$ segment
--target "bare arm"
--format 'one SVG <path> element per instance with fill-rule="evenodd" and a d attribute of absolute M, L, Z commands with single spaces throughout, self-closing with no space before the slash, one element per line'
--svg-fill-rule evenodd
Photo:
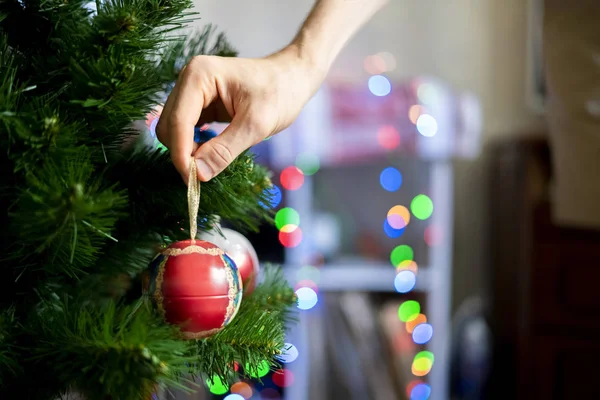
<path fill-rule="evenodd" d="M 367 22 L 374 14 L 386 4 L 388 0 L 318 0 L 296 37 L 289 46 L 293 51 L 297 51 L 300 58 L 307 61 L 314 67 L 326 73 L 341 50 L 347 42 L 361 26 Z"/>
<path fill-rule="evenodd" d="M 251 146 L 283 130 L 291 124 L 321 84 L 335 58 L 351 36 L 385 4 L 388 0 L 318 0 L 299 32 L 291 44 L 281 51 L 263 59 L 224 58 L 207 56 L 197 56 L 186 66 L 166 103 L 157 128 L 157 136 L 170 149 L 173 162 L 183 178 L 187 182 L 191 157 L 196 161 L 198 178 L 206 182 L 221 172 L 241 153 Z M 194 124 L 216 122 L 232 122 L 223 133 L 199 147 L 193 141 Z"/>

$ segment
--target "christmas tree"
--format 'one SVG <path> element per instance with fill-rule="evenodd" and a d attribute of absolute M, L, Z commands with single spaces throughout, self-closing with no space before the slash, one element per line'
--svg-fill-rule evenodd
<path fill-rule="evenodd" d="M 162 101 L 191 54 L 236 55 L 224 37 L 211 28 L 182 37 L 181 29 L 196 16 L 189 12 L 190 0 L 98 0 L 94 3 L 78 0 L 1 0 L 0 9 L 0 161 L 2 168 L 0 203 L 2 210 L 0 329 L 0 387 L 2 398 L 55 399 L 73 390 L 90 399 L 147 399 L 156 387 L 190 387 L 190 382 L 217 379 L 223 382 L 232 378 L 234 362 L 251 370 L 266 362 L 274 366 L 284 344 L 284 329 L 295 296 L 276 269 L 267 270 L 265 280 L 249 295 L 243 298 L 238 314 L 222 331 L 202 340 L 184 340 L 179 326 L 167 323 L 141 288 L 147 268 L 161 250 L 173 242 L 190 238 L 187 189 L 170 161 L 169 151 L 144 144 L 135 126 Z M 237 158 L 222 174 L 202 185 L 198 222 L 200 231 L 211 229 L 217 216 L 243 229 L 256 229 L 272 215 L 262 206 L 269 203 L 270 174 L 247 153 Z"/>

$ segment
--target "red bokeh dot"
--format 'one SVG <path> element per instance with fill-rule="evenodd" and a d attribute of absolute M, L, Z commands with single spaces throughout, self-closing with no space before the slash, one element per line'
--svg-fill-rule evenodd
<path fill-rule="evenodd" d="M 272 379 L 274 384 L 280 387 L 287 387 L 291 386 L 294 382 L 294 377 L 291 371 L 283 369 L 277 371 L 273 374 Z"/>
<path fill-rule="evenodd" d="M 390 150 L 397 148 L 400 144 L 400 140 L 401 140 L 399 132 L 392 126 L 386 125 L 380 128 L 378 132 L 377 138 L 380 145 L 384 148 Z"/>
<path fill-rule="evenodd" d="M 436 226 L 434 225 L 430 225 L 425 229 L 424 234 L 424 239 L 427 245 L 432 246 L 438 245 L 441 242 L 442 238 L 442 233 L 440 229 Z"/>
<path fill-rule="evenodd" d="M 297 227 L 291 231 L 285 230 L 280 230 L 279 235 L 279 240 L 282 245 L 287 248 L 292 248 L 297 246 L 301 243 L 302 239 L 302 232 L 300 228 L 301 227 Z"/>
<path fill-rule="evenodd" d="M 406 389 L 407 398 L 411 398 L 411 394 L 414 388 L 415 387 L 420 384 L 423 384 L 424 382 L 420 380 L 416 379 L 416 380 L 411 381 L 408 385 Z"/>
<path fill-rule="evenodd" d="M 290 190 L 297 190 L 303 185 L 304 181 L 304 175 L 301 170 L 294 166 L 291 166 L 286 168 L 281 172 L 280 176 L 280 180 L 281 184 L 285 189 Z"/>

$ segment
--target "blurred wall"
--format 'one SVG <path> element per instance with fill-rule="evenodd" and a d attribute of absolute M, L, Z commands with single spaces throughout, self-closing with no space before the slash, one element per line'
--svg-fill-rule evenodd
<path fill-rule="evenodd" d="M 397 69 L 387 75 L 394 79 L 410 78 L 419 75 L 435 75 L 445 80 L 457 89 L 475 93 L 481 99 L 484 113 L 484 143 L 511 135 L 524 135 L 541 130 L 542 120 L 525 106 L 525 89 L 527 0 L 391 0 L 386 9 L 378 14 L 347 46 L 332 69 L 331 76 L 340 79 L 363 82 L 367 76 L 362 67 L 366 55 L 386 50 L 396 57 Z M 291 39 L 313 4 L 313 0 L 273 0 L 251 1 L 229 0 L 196 0 L 196 8 L 201 14 L 202 20 L 198 23 L 213 23 L 223 30 L 242 56 L 252 57 L 266 55 L 282 47 Z M 485 241 L 486 233 L 484 159 L 473 162 L 458 161 L 455 203 L 455 264 L 453 305 L 457 305 L 468 295 L 481 292 L 485 281 Z"/>

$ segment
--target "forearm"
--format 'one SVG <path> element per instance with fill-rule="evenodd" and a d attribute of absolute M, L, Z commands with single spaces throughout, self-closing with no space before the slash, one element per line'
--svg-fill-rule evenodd
<path fill-rule="evenodd" d="M 298 52 L 299 57 L 325 73 L 329 68 L 345 44 L 360 27 L 365 23 L 381 8 L 386 4 L 388 0 L 318 0 L 290 47 Z"/>

